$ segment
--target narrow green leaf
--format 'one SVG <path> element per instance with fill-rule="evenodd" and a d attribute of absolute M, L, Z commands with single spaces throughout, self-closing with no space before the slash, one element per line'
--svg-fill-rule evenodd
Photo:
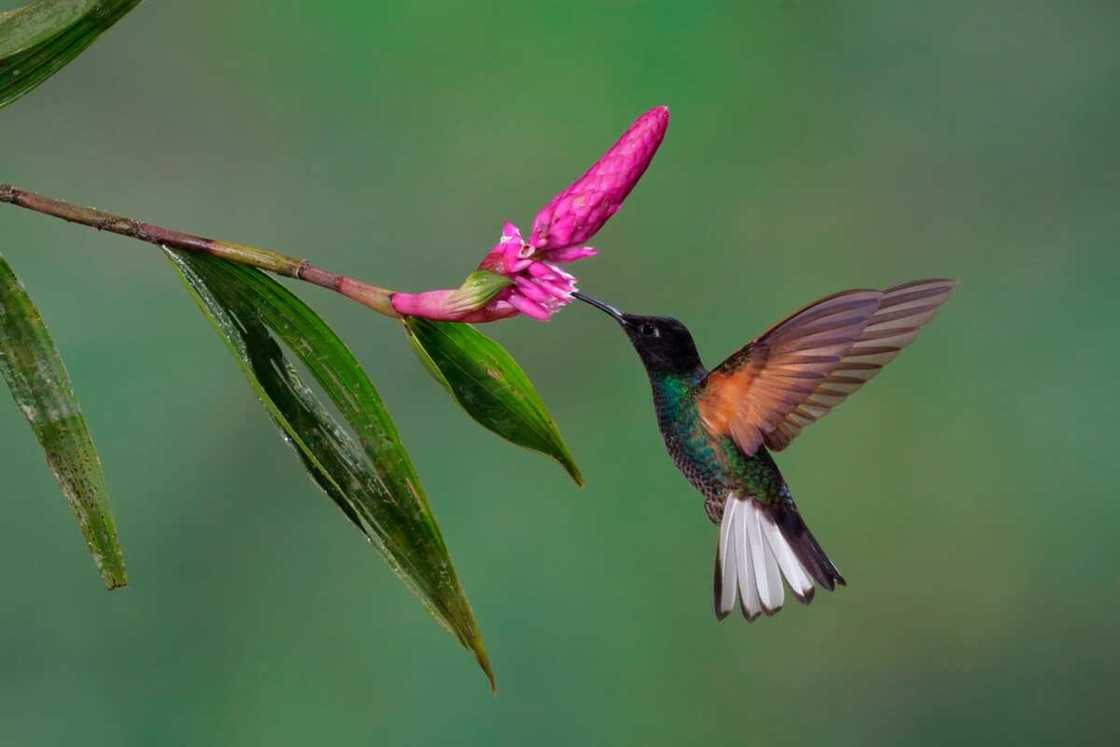
<path fill-rule="evenodd" d="M 168 250 L 168 255 L 183 277 L 199 305 L 226 342 L 264 406 L 299 455 L 315 482 L 374 544 L 400 578 L 416 593 L 435 618 L 472 651 L 493 685 L 493 675 L 480 632 L 410 458 L 377 391 L 352 353 L 318 315 L 280 284 L 258 270 L 206 256 Z M 282 341 L 305 365 L 349 425 L 354 435 L 339 423 L 287 359 L 277 340 Z"/>
<path fill-rule="evenodd" d="M 41 316 L 5 259 L 0 255 L 0 370 L 14 397 L 45 452 L 47 461 L 74 513 L 105 584 L 110 590 L 127 584 L 123 555 L 108 501 L 108 489 L 101 462 L 81 412 L 67 372 Z"/>
<path fill-rule="evenodd" d="M 20 8 L 0 13 L 0 108 L 6 106 L 41 83 L 75 58 L 99 36 L 138 4 L 141 0 L 35 0 Z"/>
<path fill-rule="evenodd" d="M 579 485 L 583 485 L 583 478 L 553 419 L 531 381 L 514 359 L 504 348 L 469 324 L 437 322 L 416 317 L 406 317 L 403 322 L 411 343 L 427 370 L 479 424 L 513 443 L 549 456 L 559 462 Z"/>

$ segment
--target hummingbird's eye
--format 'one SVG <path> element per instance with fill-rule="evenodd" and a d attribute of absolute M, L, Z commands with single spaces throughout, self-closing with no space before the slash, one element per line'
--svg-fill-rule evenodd
<path fill-rule="evenodd" d="M 645 336 L 658 336 L 658 328 L 653 324 L 648 322 L 641 325 L 640 330 L 641 334 Z"/>

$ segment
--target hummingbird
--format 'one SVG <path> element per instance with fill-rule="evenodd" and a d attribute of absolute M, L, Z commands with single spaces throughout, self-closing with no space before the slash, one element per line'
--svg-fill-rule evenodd
<path fill-rule="evenodd" d="M 784 583 L 799 601 L 808 605 L 814 597 L 814 584 L 829 591 L 847 583 L 810 532 L 771 453 L 784 450 L 808 426 L 824 416 L 873 377 L 917 336 L 951 294 L 957 282 L 947 279 L 924 279 L 881 290 L 846 290 L 820 299 L 791 314 L 709 371 L 704 367 L 688 327 L 672 317 L 629 315 L 602 301 L 578 292 L 573 296 L 611 315 L 621 326 L 642 360 L 650 381 L 659 429 L 672 462 L 704 499 L 705 515 L 719 527 L 713 582 L 714 611 L 718 620 L 724 620 L 737 606 L 748 622 L 778 612 L 784 604 Z"/>

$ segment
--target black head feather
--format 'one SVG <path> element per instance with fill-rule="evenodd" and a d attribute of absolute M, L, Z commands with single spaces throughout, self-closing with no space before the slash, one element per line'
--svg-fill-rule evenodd
<path fill-rule="evenodd" d="M 682 322 L 671 317 L 648 316 L 625 314 L 606 303 L 576 292 L 575 297 L 605 312 L 617 321 L 626 333 L 650 373 L 691 374 L 703 368 L 700 358 L 691 334 Z"/>

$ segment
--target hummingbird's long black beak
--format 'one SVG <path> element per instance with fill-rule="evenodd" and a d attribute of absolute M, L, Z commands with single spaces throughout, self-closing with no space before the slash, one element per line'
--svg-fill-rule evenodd
<path fill-rule="evenodd" d="M 589 296 L 583 294 L 579 292 L 575 292 L 571 295 L 576 298 L 603 311 L 611 316 L 621 324 L 625 325 L 626 321 L 623 313 L 616 308 L 604 302 Z"/>

